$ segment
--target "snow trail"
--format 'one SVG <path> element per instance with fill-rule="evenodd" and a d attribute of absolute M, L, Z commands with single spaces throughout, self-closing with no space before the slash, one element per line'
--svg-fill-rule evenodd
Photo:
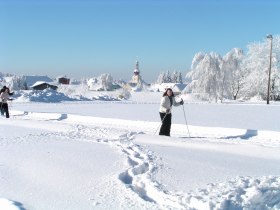
<path fill-rule="evenodd" d="M 144 146 L 133 142 L 139 134 L 152 135 L 154 130 L 158 127 L 158 122 L 149 122 L 102 118 L 67 114 L 23 112 L 16 115 L 13 120 L 20 121 L 30 121 L 34 123 L 22 123 L 22 127 L 34 126 L 35 123 L 37 127 L 45 130 L 45 132 L 38 133 L 38 138 L 40 135 L 47 136 L 56 136 L 57 139 L 74 139 L 83 141 L 105 143 L 117 148 L 127 157 L 127 161 L 129 168 L 119 174 L 118 178 L 122 183 L 133 191 L 144 200 L 158 205 L 160 208 L 167 209 L 238 209 L 244 207 L 248 209 L 267 209 L 280 208 L 280 178 L 275 176 L 257 178 L 249 177 L 239 177 L 226 183 L 214 184 L 210 184 L 204 189 L 199 189 L 194 192 L 188 192 L 168 191 L 163 184 L 157 181 L 155 176 L 158 171 L 164 164 L 159 156 Z M 189 126 L 192 138 L 182 138 L 177 140 L 182 145 L 190 148 L 190 146 L 185 144 L 191 141 L 197 142 L 191 147 L 210 150 L 202 145 L 206 143 L 220 143 L 229 145 L 240 144 L 249 144 L 248 140 L 253 141 L 255 146 L 259 146 L 267 148 L 275 147 L 280 149 L 279 138 L 280 140 L 280 132 L 247 130 L 243 129 L 202 127 L 193 126 Z M 181 137 L 186 134 L 186 129 L 185 125 L 176 124 L 172 126 L 174 136 Z M 14 143 L 28 140 L 28 136 L 14 139 Z M 167 146 L 178 146 L 178 144 L 165 140 L 164 144 Z M 266 199 L 272 200 L 264 205 L 261 201 Z M 53 126 L 47 127 L 50 123 L 55 125 L 55 130 Z M 95 201 L 95 205 L 98 205 L 98 201 Z M 13 122 L 7 121 L 8 124 Z M 1 144 L 5 143 L 4 139 Z M 149 142 L 152 144 L 157 142 Z"/>

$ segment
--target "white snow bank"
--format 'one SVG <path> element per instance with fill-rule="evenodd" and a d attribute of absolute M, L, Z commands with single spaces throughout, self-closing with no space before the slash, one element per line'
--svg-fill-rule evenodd
<path fill-rule="evenodd" d="M 12 201 L 9 200 L 4 198 L 0 198 L 0 209 L 3 210 L 23 210 L 21 206 L 23 206 L 20 203 Z"/>
<path fill-rule="evenodd" d="M 93 96 L 93 100 L 97 100 L 108 101 L 120 101 L 120 99 L 107 95 L 103 95 L 101 94 L 97 96 Z"/>
<path fill-rule="evenodd" d="M 74 98 L 69 97 L 64 94 L 51 89 L 44 89 L 46 90 L 41 90 L 25 91 L 21 91 L 15 94 L 14 97 L 16 97 L 15 101 L 20 102 L 42 102 L 55 103 L 65 101 L 87 101 L 91 100 L 82 96 L 81 96 Z"/>
<path fill-rule="evenodd" d="M 262 209 L 279 209 L 280 201 L 280 179 L 278 175 L 280 171 L 278 165 L 280 164 L 279 149 L 256 146 L 253 141 L 249 140 L 251 143 L 244 145 L 241 139 L 237 145 L 225 142 L 209 142 L 206 138 L 203 142 L 193 138 L 187 138 L 185 141 L 178 138 L 142 135 L 137 135 L 133 142 L 136 145 L 128 147 L 131 148 L 138 146 L 144 154 L 149 154 L 148 158 L 144 159 L 142 154 L 141 156 L 129 155 L 133 163 L 145 160 L 145 164 L 131 164 L 132 168 L 128 170 L 125 180 L 131 180 L 129 183 L 133 189 L 138 186 L 142 186 L 141 191 L 137 188 L 136 192 L 145 192 L 145 196 L 162 206 L 174 209 L 211 210 L 215 209 L 219 210 Z M 140 174 L 132 173 L 129 171 L 136 171 L 139 166 L 149 169 Z M 152 153 L 144 152 L 145 150 L 154 152 Z M 143 193 L 138 194 L 143 197 Z"/>
<path fill-rule="evenodd" d="M 280 148 L 280 132 L 275 131 L 257 130 L 246 129 L 230 128 L 217 127 L 195 126 L 189 125 L 190 136 L 188 135 L 188 131 L 186 125 L 180 124 L 172 124 L 172 128 L 171 135 L 175 137 L 179 137 L 183 141 L 187 141 L 190 139 L 194 139 L 197 143 L 206 142 L 214 142 L 234 144 L 251 144 L 253 140 L 255 145 L 259 145 L 263 146 L 270 147 Z M 63 120 L 69 123 L 76 123 L 96 125 L 100 126 L 111 127 L 122 129 L 126 129 L 135 132 L 143 132 L 147 134 L 155 134 L 155 131 L 159 128 L 159 123 L 150 121 L 130 120 L 98 117 L 77 115 L 73 114 L 59 113 L 54 113 L 32 112 L 12 110 L 11 113 L 13 115 L 24 115 L 24 118 L 28 119 L 37 120 Z M 170 142 L 170 146 L 176 146 L 175 142 Z"/>
<path fill-rule="evenodd" d="M 111 96 L 104 94 L 100 94 L 93 96 L 90 97 L 79 94 L 67 94 L 50 89 L 46 89 L 44 90 L 21 91 L 17 92 L 12 96 L 14 97 L 16 102 L 37 102 L 54 103 L 72 101 L 90 101 L 94 100 L 109 101 L 119 101 L 121 100 L 116 97 Z"/>
<path fill-rule="evenodd" d="M 250 177 L 239 177 L 226 183 L 214 184 L 209 184 L 206 189 L 200 189 L 185 198 L 188 203 L 190 208 L 199 209 L 209 210 L 213 209 L 226 210 L 230 209 L 234 210 L 243 209 L 266 210 L 271 209 L 280 209 L 280 177 L 267 176 L 269 177 L 254 178 Z"/>

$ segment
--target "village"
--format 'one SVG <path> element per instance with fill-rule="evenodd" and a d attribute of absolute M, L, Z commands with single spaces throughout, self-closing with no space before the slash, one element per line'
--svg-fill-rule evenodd
<path fill-rule="evenodd" d="M 110 91 L 118 91 L 122 90 L 128 92 L 140 92 L 144 91 L 155 92 L 164 92 L 168 88 L 172 88 L 176 96 L 181 93 L 187 85 L 182 82 L 162 82 L 151 84 L 147 84 L 140 73 L 139 62 L 137 59 L 132 75 L 131 80 L 127 82 L 123 80 L 116 81 L 110 74 L 103 74 L 98 77 L 93 77 L 85 79 L 80 81 L 70 78 L 65 75 L 52 78 L 48 76 L 38 75 L 29 75 L 21 76 L 9 75 L 11 74 L 5 75 L 0 73 L 0 85 L 9 87 L 12 91 L 27 90 L 40 91 L 44 90 L 49 89 L 56 91 L 60 91 L 60 88 L 64 89 L 67 87 L 73 87 L 82 85 L 87 87 L 88 91 L 95 91 L 99 92 Z"/>

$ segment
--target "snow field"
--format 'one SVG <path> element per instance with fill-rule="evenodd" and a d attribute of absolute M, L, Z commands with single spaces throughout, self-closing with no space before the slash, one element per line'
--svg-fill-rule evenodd
<path fill-rule="evenodd" d="M 280 132 L 265 130 L 198 126 L 189 125 L 190 138 L 185 124 L 172 124 L 172 137 L 161 137 L 154 134 L 160 122 L 97 117 L 67 113 L 22 111 L 13 109 L 11 119 L 0 118 L 1 132 L 6 132 L 5 136 L 0 138 L 0 142 L 2 166 L 8 170 L 1 171 L 0 194 L 4 197 L 1 201 L 0 206 L 9 204 L 11 208 L 20 209 L 59 209 L 64 208 L 73 209 L 172 209 L 279 209 L 280 197 L 279 179 L 280 167 L 279 146 Z M 53 172 L 57 175 L 49 179 L 45 178 L 44 170 L 49 173 Z M 36 201 L 32 197 L 24 196 L 21 192 L 29 195 L 39 191 Z M 20 178 L 20 184 L 10 184 Z M 47 201 L 42 195 L 48 196 L 54 194 Z M 26 169 L 23 163 L 30 163 Z M 39 161 L 44 161 L 43 167 Z M 16 155 L 9 152 L 16 151 Z M 41 172 L 36 168 L 41 167 Z M 23 171 L 25 175 L 23 180 Z"/>

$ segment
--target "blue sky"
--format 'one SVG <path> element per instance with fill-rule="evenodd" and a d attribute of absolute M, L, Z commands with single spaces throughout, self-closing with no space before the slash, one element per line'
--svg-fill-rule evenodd
<path fill-rule="evenodd" d="M 48 75 L 53 76 L 64 75 L 77 78 L 97 76 L 103 73 L 109 73 L 116 79 L 122 78 L 126 80 L 131 78 L 135 65 L 135 61 L 139 60 L 142 77 L 149 82 L 155 81 L 160 72 L 177 70 L 185 74 L 189 70 L 194 54 L 200 51 L 207 52 L 213 51 L 223 55 L 235 47 L 246 49 L 247 44 L 257 41 L 262 41 L 268 33 L 275 35 L 279 35 L 280 15 L 280 1 L 264 0 L 234 0 L 230 1 L 222 0 L 140 0 L 0 0 L 0 72 L 29 75 Z"/>

